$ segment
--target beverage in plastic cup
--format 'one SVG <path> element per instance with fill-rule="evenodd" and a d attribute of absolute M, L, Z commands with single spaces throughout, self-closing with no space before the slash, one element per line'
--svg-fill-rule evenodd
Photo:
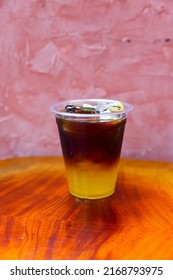
<path fill-rule="evenodd" d="M 107 197 L 114 193 L 117 179 L 119 161 L 123 139 L 123 136 L 128 112 L 132 110 L 132 106 L 127 103 L 114 100 L 104 99 L 82 99 L 78 100 L 72 100 L 53 105 L 51 106 L 50 110 L 55 114 L 56 122 L 58 127 L 61 145 L 66 169 L 69 192 L 76 197 L 88 199 L 97 199 Z M 118 108 L 116 108 L 116 104 L 123 105 Z"/>

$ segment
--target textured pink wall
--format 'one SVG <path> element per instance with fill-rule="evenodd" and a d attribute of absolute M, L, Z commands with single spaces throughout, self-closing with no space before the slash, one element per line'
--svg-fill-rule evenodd
<path fill-rule="evenodd" d="M 126 130 L 122 154 L 128 157 L 173 161 L 173 4 L 172 0 L 51 0 L 17 0 L 19 1 L 5 0 L 0 2 L 0 140 L 0 158 L 36 155 L 56 155 L 61 153 L 54 117 L 48 109 L 51 104 L 68 98 L 92 97 L 120 99 L 134 104 L 134 109 L 129 118 Z"/>

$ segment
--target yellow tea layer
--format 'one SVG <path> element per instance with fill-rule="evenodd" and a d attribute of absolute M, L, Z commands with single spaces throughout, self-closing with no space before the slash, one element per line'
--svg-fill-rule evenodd
<path fill-rule="evenodd" d="M 114 193 L 116 180 L 117 179 L 118 165 L 118 161 L 114 163 L 114 164 L 110 166 L 106 166 L 102 164 L 96 164 L 92 162 L 88 161 L 86 162 L 82 162 L 74 164 L 66 164 L 67 178 L 69 186 L 69 190 L 71 194 L 77 197 L 82 198 L 94 199 L 103 198 L 109 196 Z"/>

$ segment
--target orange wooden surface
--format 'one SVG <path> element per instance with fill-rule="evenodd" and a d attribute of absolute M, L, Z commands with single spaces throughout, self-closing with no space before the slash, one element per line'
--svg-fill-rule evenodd
<path fill-rule="evenodd" d="M 76 199 L 68 193 L 62 157 L 37 157 L 31 158 L 0 160 L 0 259 L 99 259 L 169 259 L 173 260 L 173 163 L 134 160 L 122 159 L 115 195 L 108 198 L 93 201 Z"/>

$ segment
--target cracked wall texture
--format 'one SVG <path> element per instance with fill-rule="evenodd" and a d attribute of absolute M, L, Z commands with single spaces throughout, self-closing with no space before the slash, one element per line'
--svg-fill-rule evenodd
<path fill-rule="evenodd" d="M 0 145 L 0 158 L 7 158 L 19 156 L 50 155 L 57 155 L 61 153 L 57 129 L 55 123 L 54 117 L 49 111 L 49 106 L 53 103 L 73 98 L 111 98 L 125 101 L 134 104 L 134 110 L 129 114 L 129 118 L 126 128 L 122 153 L 124 157 L 172 161 L 173 157 L 173 9 L 172 0 L 49 0 L 17 0 L 1 0 L 0 5 Z"/>

